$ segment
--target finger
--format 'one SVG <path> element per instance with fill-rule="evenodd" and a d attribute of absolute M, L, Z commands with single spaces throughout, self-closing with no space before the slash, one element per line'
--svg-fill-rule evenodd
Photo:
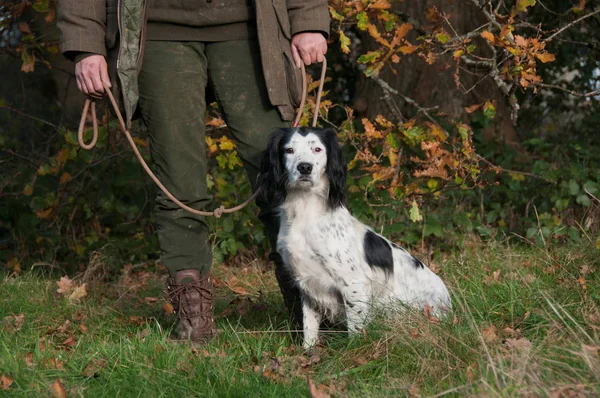
<path fill-rule="evenodd" d="M 321 47 L 322 54 L 326 54 L 328 49 L 327 41 L 323 41 L 323 43 Z"/>
<path fill-rule="evenodd" d="M 112 87 L 108 73 L 107 66 L 106 62 L 102 62 L 100 66 L 100 76 L 103 82 L 106 82 L 109 88 Z"/>
<path fill-rule="evenodd" d="M 82 86 L 80 78 L 76 75 L 76 83 L 77 87 L 79 90 L 79 91 L 83 92 L 83 86 Z"/>
<path fill-rule="evenodd" d="M 323 53 L 319 52 L 317 54 L 317 62 L 322 63 L 324 59 L 324 57 Z"/>
<path fill-rule="evenodd" d="M 291 48 L 292 52 L 292 56 L 295 64 L 297 68 L 300 68 L 301 66 L 302 60 L 300 56 L 297 48 L 295 44 L 292 44 Z"/>
<path fill-rule="evenodd" d="M 315 63 L 319 62 L 319 52 L 314 48 L 310 51 L 311 63 Z"/>
<path fill-rule="evenodd" d="M 299 53 L 305 65 L 307 65 L 307 66 L 311 64 L 311 58 L 310 53 L 309 53 L 301 48 L 299 48 Z"/>
<path fill-rule="evenodd" d="M 99 67 L 98 69 L 93 70 L 93 71 L 90 75 L 90 79 L 93 85 L 94 90 L 94 94 L 99 96 L 103 96 L 105 90 L 101 80 L 100 71 Z"/>
<path fill-rule="evenodd" d="M 87 88 L 87 94 L 95 98 L 101 98 L 102 95 L 98 93 L 95 89 L 93 81 L 90 75 L 89 74 L 85 76 L 84 77 L 84 81 Z"/>

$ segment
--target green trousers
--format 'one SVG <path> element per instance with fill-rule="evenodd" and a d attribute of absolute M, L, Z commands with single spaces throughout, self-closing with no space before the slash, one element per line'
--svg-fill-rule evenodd
<path fill-rule="evenodd" d="M 147 42 L 142 68 L 139 76 L 140 110 L 150 137 L 151 154 L 157 176 L 172 194 L 184 203 L 195 209 L 203 209 L 209 201 L 206 181 L 207 165 L 205 133 L 206 88 L 210 85 L 223 112 L 224 118 L 234 139 L 251 182 L 255 185 L 260 166 L 261 154 L 266 147 L 269 134 L 279 128 L 289 126 L 269 102 L 263 75 L 257 40 L 221 42 L 191 42 L 151 41 Z M 204 274 L 210 269 L 212 258 L 211 248 L 208 241 L 208 226 L 203 217 L 194 215 L 180 209 L 160 191 L 156 199 L 155 215 L 162 258 L 171 275 L 182 269 L 198 269 Z M 272 245 L 276 240 L 278 225 L 277 217 L 267 207 L 260 204 L 261 218 Z"/>

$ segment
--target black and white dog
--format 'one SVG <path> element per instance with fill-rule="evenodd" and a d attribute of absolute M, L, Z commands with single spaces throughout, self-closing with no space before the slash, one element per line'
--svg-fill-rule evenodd
<path fill-rule="evenodd" d="M 308 349 L 317 343 L 319 326 L 323 316 L 331 317 L 345 313 L 349 333 L 359 332 L 369 320 L 369 314 L 374 305 L 400 307 L 404 305 L 419 308 L 429 306 L 433 314 L 442 315 L 451 309 L 450 295 L 443 281 L 421 262 L 399 246 L 382 237 L 353 217 L 345 206 L 347 169 L 334 131 L 326 129 L 302 128 L 289 128 L 273 132 L 262 162 L 260 183 L 263 199 L 280 211 L 280 229 L 276 249 L 293 275 L 302 295 L 304 346 Z"/>

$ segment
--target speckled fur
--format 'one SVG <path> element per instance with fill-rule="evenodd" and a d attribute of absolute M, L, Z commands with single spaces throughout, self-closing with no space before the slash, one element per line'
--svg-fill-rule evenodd
<path fill-rule="evenodd" d="M 435 315 L 442 315 L 452 308 L 448 291 L 442 280 L 418 260 L 400 247 L 385 239 L 392 249 L 393 271 L 387 273 L 381 268 L 367 262 L 365 252 L 365 236 L 370 229 L 353 217 L 342 203 L 332 205 L 331 194 L 332 187 L 345 187 L 345 164 L 340 165 L 344 171 L 343 176 L 333 177 L 326 168 L 340 166 L 331 164 L 331 158 L 343 163 L 341 152 L 335 154 L 329 152 L 339 151 L 333 130 L 285 129 L 275 133 L 268 150 L 279 152 L 264 155 L 262 175 L 277 173 L 282 175 L 262 179 L 262 191 L 269 197 L 268 191 L 279 185 L 286 191 L 279 196 L 282 203 L 275 203 L 279 209 L 281 222 L 277 248 L 286 265 L 291 271 L 302 294 L 304 345 L 307 349 L 317 344 L 319 326 L 323 316 L 333 318 L 339 315 L 345 315 L 349 333 L 356 333 L 364 328 L 375 304 L 388 308 L 401 308 L 405 306 L 421 308 L 428 304 Z M 297 167 L 301 162 L 313 165 L 310 175 L 302 175 Z M 344 178 L 332 185 L 331 178 Z M 280 165 L 273 165 L 274 158 L 279 160 Z M 324 142 L 324 137 L 334 142 Z"/>

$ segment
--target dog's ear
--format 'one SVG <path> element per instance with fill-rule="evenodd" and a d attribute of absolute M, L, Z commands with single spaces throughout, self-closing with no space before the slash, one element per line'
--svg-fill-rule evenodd
<path fill-rule="evenodd" d="M 259 179 L 260 200 L 274 208 L 282 204 L 286 197 L 285 187 L 287 180 L 287 174 L 282 165 L 282 160 L 281 149 L 283 144 L 283 140 L 287 133 L 287 129 L 280 129 L 271 134 L 269 141 L 261 162 L 261 169 Z"/>
<path fill-rule="evenodd" d="M 323 135 L 323 142 L 326 147 L 327 155 L 326 175 L 329 181 L 329 191 L 328 202 L 331 208 L 335 208 L 346 205 L 347 191 L 346 185 L 347 173 L 347 169 L 341 148 L 338 143 L 335 131 L 331 129 L 327 129 Z"/>

